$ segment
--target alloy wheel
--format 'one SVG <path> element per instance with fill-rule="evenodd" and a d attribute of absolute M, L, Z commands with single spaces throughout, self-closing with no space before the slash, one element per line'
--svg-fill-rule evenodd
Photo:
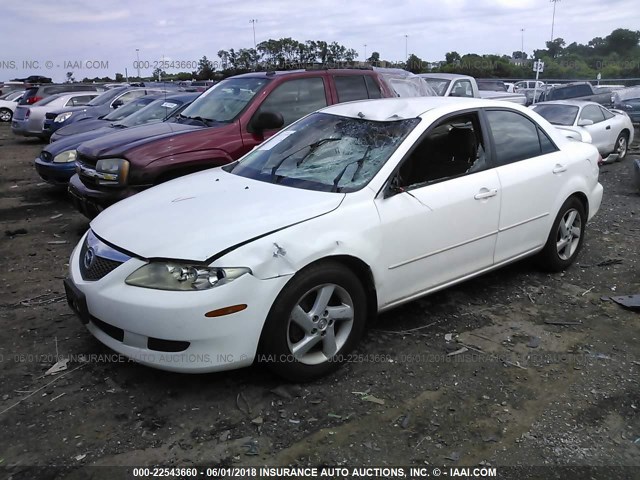
<path fill-rule="evenodd" d="M 582 222 L 580 214 L 576 209 L 570 209 L 563 216 L 559 224 L 557 234 L 556 245 L 558 256 L 563 260 L 568 260 L 575 254 L 580 242 L 581 230 Z"/>

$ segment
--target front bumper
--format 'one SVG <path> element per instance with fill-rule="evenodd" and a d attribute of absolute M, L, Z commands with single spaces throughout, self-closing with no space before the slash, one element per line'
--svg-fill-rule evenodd
<path fill-rule="evenodd" d="M 102 210 L 115 203 L 139 192 L 132 187 L 124 188 L 116 188 L 100 190 L 92 189 L 86 186 L 81 180 L 78 174 L 73 174 L 69 181 L 69 193 L 72 201 L 76 209 L 88 218 L 93 218 L 99 214 Z"/>
<path fill-rule="evenodd" d="M 248 273 L 229 284 L 203 291 L 175 292 L 136 287 L 125 284 L 126 277 L 146 262 L 137 258 L 131 258 L 97 281 L 84 281 L 79 266 L 81 246 L 84 241 L 83 237 L 71 256 L 67 291 L 77 289 L 76 296 L 71 298 L 70 303 L 75 303 L 76 314 L 80 311 L 88 330 L 100 341 L 113 350 L 141 364 L 169 371 L 192 373 L 220 371 L 248 366 L 253 362 L 264 323 L 273 302 L 290 277 L 283 277 L 261 280 Z M 247 308 L 240 312 L 216 318 L 205 318 L 205 312 L 237 304 L 248 304 Z"/>
<path fill-rule="evenodd" d="M 75 173 L 75 162 L 61 163 L 46 162 L 42 158 L 37 157 L 34 162 L 36 171 L 45 182 L 57 186 L 67 186 L 70 179 Z"/>

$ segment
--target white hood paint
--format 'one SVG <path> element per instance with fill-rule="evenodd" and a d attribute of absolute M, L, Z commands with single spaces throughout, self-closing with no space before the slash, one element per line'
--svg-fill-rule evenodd
<path fill-rule="evenodd" d="M 345 194 L 305 190 L 262 182 L 230 174 L 220 168 L 216 168 L 176 179 L 138 194 L 109 207 L 91 222 L 91 228 L 99 237 L 115 246 L 145 258 L 164 258 L 203 261 L 228 248 L 256 237 L 326 213 L 338 207 Z"/>

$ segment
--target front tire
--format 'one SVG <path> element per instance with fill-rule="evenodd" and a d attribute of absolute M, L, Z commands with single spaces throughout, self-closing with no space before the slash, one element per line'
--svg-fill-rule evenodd
<path fill-rule="evenodd" d="M 0 121 L 5 122 L 10 122 L 12 118 L 13 112 L 10 110 L 6 108 L 1 108 L 0 111 Z"/>
<path fill-rule="evenodd" d="M 367 313 L 366 293 L 360 281 L 354 273 L 337 262 L 327 262 L 308 267 L 297 274 L 284 288 L 272 306 L 263 330 L 258 361 L 265 364 L 277 374 L 291 381 L 308 381 L 333 371 L 346 360 L 346 356 L 356 345 L 364 330 Z"/>
<path fill-rule="evenodd" d="M 585 207 L 579 199 L 575 197 L 571 197 L 565 201 L 560 209 L 551 229 L 545 246 L 538 256 L 542 266 L 545 270 L 553 272 L 558 272 L 566 269 L 574 262 L 583 244 L 586 219 Z"/>

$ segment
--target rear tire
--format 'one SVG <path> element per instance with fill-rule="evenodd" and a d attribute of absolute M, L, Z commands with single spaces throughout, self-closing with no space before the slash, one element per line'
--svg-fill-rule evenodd
<path fill-rule="evenodd" d="M 617 161 L 622 161 L 626 157 L 628 150 L 628 144 L 629 134 L 625 132 L 621 132 L 618 137 L 615 144 L 615 149 L 613 153 L 617 153 L 619 156 Z"/>
<path fill-rule="evenodd" d="M 309 267 L 296 274 L 283 289 L 272 306 L 263 329 L 258 358 L 258 363 L 264 363 L 277 374 L 291 381 L 304 382 L 323 376 L 336 369 L 346 361 L 346 356 L 356 345 L 364 330 L 367 312 L 366 292 L 357 276 L 351 271 L 337 262 L 326 262 Z"/>
<path fill-rule="evenodd" d="M 552 272 L 558 272 L 566 269 L 574 262 L 583 244 L 586 219 L 585 207 L 577 197 L 571 197 L 565 201 L 560 209 L 553 224 L 546 243 L 543 249 L 539 254 L 539 259 L 542 267 L 546 270 Z"/>
<path fill-rule="evenodd" d="M 9 122 L 12 120 L 13 112 L 10 110 L 6 108 L 1 108 L 0 111 L 0 121 L 5 122 Z"/>

